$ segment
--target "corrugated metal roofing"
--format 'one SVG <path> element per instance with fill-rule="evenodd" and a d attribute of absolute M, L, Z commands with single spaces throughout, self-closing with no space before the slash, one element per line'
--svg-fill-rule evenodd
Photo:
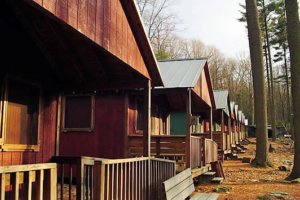
<path fill-rule="evenodd" d="M 195 87 L 196 84 L 207 61 L 206 59 L 190 59 L 188 60 L 178 60 L 162 61 L 158 62 L 158 65 L 160 70 L 164 85 L 164 88 L 191 88 Z"/>
<path fill-rule="evenodd" d="M 224 109 L 225 112 L 229 117 L 228 99 L 229 101 L 228 96 L 229 93 L 228 90 L 214 90 L 214 96 L 216 105 L 216 109 Z"/>

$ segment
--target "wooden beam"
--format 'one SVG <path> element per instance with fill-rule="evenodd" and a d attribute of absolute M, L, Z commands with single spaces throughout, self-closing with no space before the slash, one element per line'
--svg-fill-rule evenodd
<path fill-rule="evenodd" d="M 221 110 L 221 131 L 223 135 L 224 132 L 224 110 Z"/>
<path fill-rule="evenodd" d="M 144 101 L 143 124 L 143 146 L 144 144 L 143 151 L 143 155 L 144 157 L 148 157 L 151 156 L 151 134 L 151 82 L 149 79 L 147 85 L 144 89 L 145 92 L 144 97 Z"/>
<path fill-rule="evenodd" d="M 130 154 L 128 146 L 128 140 L 129 130 L 128 126 L 129 122 L 129 111 L 128 113 L 129 105 L 129 97 L 127 93 L 126 92 L 124 99 L 124 158 L 126 158 L 130 156 Z"/>
<path fill-rule="evenodd" d="M 186 163 L 186 168 L 190 168 L 191 166 L 191 131 L 190 127 L 191 119 L 191 112 L 192 114 L 191 107 L 191 91 L 190 87 L 187 91 L 186 96 L 186 139 L 185 143 Z"/>
<path fill-rule="evenodd" d="M 209 129 L 210 137 L 213 141 L 213 130 L 212 132 L 213 124 L 213 115 L 212 108 L 210 108 L 209 119 Z"/>

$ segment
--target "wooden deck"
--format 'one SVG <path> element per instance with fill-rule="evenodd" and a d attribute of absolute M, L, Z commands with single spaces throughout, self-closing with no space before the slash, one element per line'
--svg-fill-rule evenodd
<path fill-rule="evenodd" d="M 153 157 L 168 159 L 176 161 L 177 165 L 177 171 L 183 171 L 186 167 L 186 148 L 185 143 L 186 139 L 184 135 L 179 136 L 167 135 L 162 136 L 151 136 L 151 156 L 155 156 Z M 190 153 L 191 157 L 190 165 L 192 169 L 197 168 L 205 167 L 206 165 L 218 160 L 217 149 L 217 145 L 214 141 L 200 137 L 195 136 L 191 136 L 191 149 Z M 134 135 L 136 136 L 128 136 L 128 148 L 129 156 L 135 157 L 136 156 L 142 156 L 143 143 L 142 136 Z"/>
<path fill-rule="evenodd" d="M 76 179 L 76 199 L 80 200 L 91 199 L 101 199 L 105 200 L 114 199 L 163 199 L 163 193 L 162 182 L 175 175 L 175 162 L 167 160 L 145 157 L 125 159 L 106 159 L 90 157 L 55 157 L 54 160 L 59 163 L 59 173 L 62 186 L 64 180 L 68 179 L 70 184 L 70 177 L 73 177 L 72 171 Z M 70 196 L 72 192 L 70 187 L 65 191 L 66 188 L 60 187 L 61 191 L 60 192 L 61 195 L 68 193 Z"/>

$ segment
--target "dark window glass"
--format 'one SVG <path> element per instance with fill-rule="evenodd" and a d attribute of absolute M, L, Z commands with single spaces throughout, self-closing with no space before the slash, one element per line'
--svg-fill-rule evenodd
<path fill-rule="evenodd" d="M 139 100 L 138 102 L 137 100 L 137 130 L 143 130 L 143 102 Z"/>
<path fill-rule="evenodd" d="M 66 96 L 65 99 L 65 124 L 64 128 L 67 129 L 91 129 L 92 127 L 92 96 Z"/>

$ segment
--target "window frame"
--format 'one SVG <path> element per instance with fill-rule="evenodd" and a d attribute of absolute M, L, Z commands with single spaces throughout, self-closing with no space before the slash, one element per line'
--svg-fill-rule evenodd
<path fill-rule="evenodd" d="M 61 121 L 62 131 L 64 133 L 81 132 L 94 132 L 95 128 L 95 94 L 65 94 L 67 95 L 63 95 L 62 102 L 62 123 Z M 65 126 L 65 122 L 66 102 L 66 98 L 69 97 L 75 97 L 73 96 L 78 97 L 82 97 L 86 96 L 87 97 L 91 97 L 91 120 L 90 127 L 88 128 L 66 128 Z"/>
<path fill-rule="evenodd" d="M 32 151 L 36 152 L 40 151 L 40 143 L 41 121 L 41 116 L 43 103 L 42 102 L 42 88 L 40 84 L 20 78 L 13 76 L 7 75 L 4 79 L 2 86 L 0 110 L 0 118 L 1 122 L 0 127 L 1 134 L 0 145 L 0 149 L 3 151 Z M 7 132 L 6 129 L 7 122 L 8 106 L 8 95 L 9 89 L 8 82 L 10 81 L 14 81 L 26 84 L 27 86 L 31 86 L 36 87 L 39 89 L 38 118 L 36 142 L 36 144 L 10 144 L 6 143 Z"/>
<path fill-rule="evenodd" d="M 139 135 L 143 134 L 144 130 L 144 128 L 140 129 L 139 130 L 138 120 L 140 116 L 138 115 L 142 115 L 142 126 L 144 126 L 144 118 L 143 120 L 144 116 L 143 117 L 144 113 L 144 104 L 142 99 L 141 98 L 137 98 L 135 101 L 135 110 L 136 108 L 135 115 L 135 133 Z M 142 114 L 139 114 L 138 109 L 139 103 L 141 104 Z M 150 118 L 151 120 L 152 121 L 152 116 L 150 116 Z M 151 127 L 152 126 L 152 122 L 151 123 Z M 151 131 L 152 133 L 152 130 Z"/>

